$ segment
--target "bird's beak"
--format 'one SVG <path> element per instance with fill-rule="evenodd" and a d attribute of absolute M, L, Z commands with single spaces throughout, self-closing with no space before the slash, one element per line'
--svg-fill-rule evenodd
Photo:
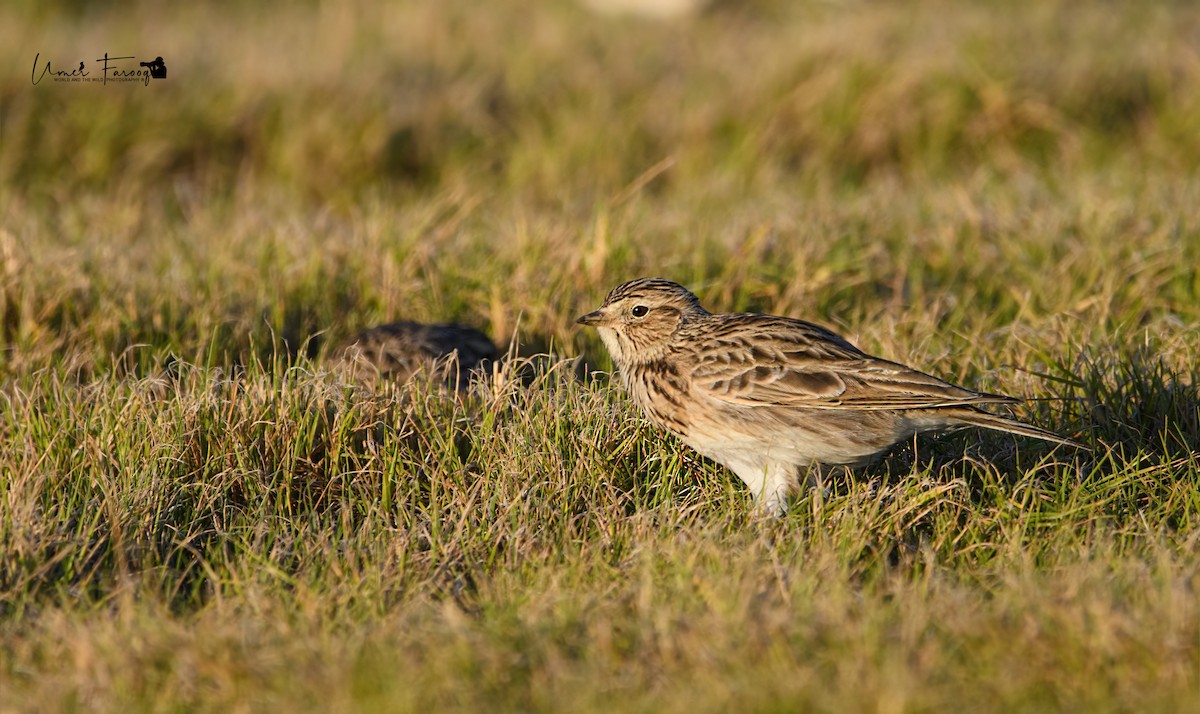
<path fill-rule="evenodd" d="M 602 313 L 598 310 L 579 317 L 576 321 L 577 324 L 588 326 L 598 326 L 604 323 L 605 319 Z"/>

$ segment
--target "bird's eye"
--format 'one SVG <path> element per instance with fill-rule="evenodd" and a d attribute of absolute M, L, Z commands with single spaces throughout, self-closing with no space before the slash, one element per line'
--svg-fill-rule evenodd
<path fill-rule="evenodd" d="M 649 310 L 646 306 L 642 305 L 637 305 L 632 308 L 631 313 L 634 317 L 642 317 L 646 315 Z"/>

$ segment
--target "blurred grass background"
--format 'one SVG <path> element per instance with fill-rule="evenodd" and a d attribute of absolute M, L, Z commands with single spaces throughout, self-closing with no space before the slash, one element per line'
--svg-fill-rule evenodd
<path fill-rule="evenodd" d="M 1027 3 L 1003 9 L 984 3 L 720 3 L 705 14 L 672 22 L 595 15 L 573 2 L 510 4 L 357 2 L 290 6 L 226 3 L 182 10 L 140 4 L 126 12 L 16 2 L 5 9 L 0 165 L 8 277 L 4 323 L 9 344 L 82 352 L 93 362 L 137 343 L 183 351 L 242 353 L 249 334 L 285 335 L 294 349 L 310 335 L 394 316 L 466 318 L 509 338 L 520 313 L 530 334 L 570 342 L 565 321 L 622 278 L 659 273 L 687 282 L 723 307 L 802 311 L 860 326 L 890 311 L 954 296 L 965 312 L 998 317 L 1072 314 L 1124 324 L 1133 311 L 1195 319 L 1200 283 L 1195 235 L 1196 166 L 1200 164 L 1198 14 L 1187 3 Z M 111 54 L 164 55 L 170 77 L 149 86 L 32 85 L 23 72 L 39 51 L 62 67 L 111 47 Z"/>
<path fill-rule="evenodd" d="M 615 697 L 635 709 L 983 709 L 1177 710 L 1200 695 L 1196 356 L 1200 347 L 1200 7 L 1188 2 L 720 2 L 671 21 L 601 13 L 564 1 L 121 4 L 16 0 L 0 7 L 0 377 L 4 392 L 0 470 L 0 706 L 15 709 L 610 709 Z M 722 471 L 647 428 L 603 382 L 579 384 L 545 363 L 463 406 L 420 387 L 380 397 L 328 382 L 317 363 L 328 344 L 372 323 L 395 319 L 468 321 L 529 354 L 546 350 L 609 367 L 598 341 L 572 324 L 619 281 L 655 274 L 688 284 L 711 310 L 755 310 L 806 317 L 838 329 L 866 349 L 977 387 L 1031 397 L 1028 418 L 1095 444 L 1094 456 L 1016 452 L 1007 437 L 968 437 L 906 451 L 822 504 L 807 499 L 778 527 L 749 523 L 745 495 Z M 165 58 L 167 80 L 111 86 L 31 84 L 34 55 L 65 69 L 104 54 Z"/>

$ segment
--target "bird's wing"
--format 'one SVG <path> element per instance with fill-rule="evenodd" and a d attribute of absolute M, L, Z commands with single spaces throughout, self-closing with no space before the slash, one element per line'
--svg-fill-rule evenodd
<path fill-rule="evenodd" d="M 747 315 L 741 329 L 724 329 L 706 338 L 690 374 L 693 389 L 715 400 L 738 405 L 877 410 L 919 409 L 1019 401 L 1009 397 L 966 390 L 911 368 L 868 355 L 825 328 L 796 320 Z"/>
<path fill-rule="evenodd" d="M 482 332 L 469 326 L 454 324 L 431 325 L 424 341 L 430 352 L 442 356 L 457 351 L 457 358 L 463 368 L 472 369 L 485 360 L 493 360 L 499 358 L 499 351 L 493 342 Z"/>

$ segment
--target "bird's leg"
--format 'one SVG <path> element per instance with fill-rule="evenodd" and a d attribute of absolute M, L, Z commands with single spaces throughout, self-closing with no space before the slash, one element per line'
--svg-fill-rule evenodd
<path fill-rule="evenodd" d="M 812 491 L 817 495 L 824 497 L 829 495 L 830 489 L 828 485 L 831 481 L 836 470 L 846 468 L 841 466 L 828 466 L 817 463 L 813 463 L 805 467 L 801 467 L 801 472 L 804 476 L 803 483 L 805 488 Z"/>
<path fill-rule="evenodd" d="M 812 505 L 814 518 L 819 519 L 824 508 L 826 498 L 831 494 L 830 484 L 836 470 L 849 471 L 845 466 L 831 466 L 813 463 L 805 467 L 800 467 L 800 473 L 803 477 L 803 487 L 812 493 Z"/>
<path fill-rule="evenodd" d="M 771 497 L 767 499 L 760 499 L 756 501 L 754 509 L 754 514 L 759 517 L 769 519 L 782 518 L 786 513 L 788 506 L 786 497 Z"/>
<path fill-rule="evenodd" d="M 825 479 L 824 471 L 821 465 L 816 463 L 812 463 L 807 466 L 803 466 L 798 469 L 803 478 L 803 484 L 805 489 L 817 492 L 823 492 L 826 490 L 824 485 Z"/>
<path fill-rule="evenodd" d="M 768 464 L 763 471 L 761 483 L 755 484 L 748 484 L 755 488 L 756 500 L 756 510 L 773 517 L 782 517 L 788 509 L 788 498 L 795 482 L 794 468 L 787 464 Z"/>

